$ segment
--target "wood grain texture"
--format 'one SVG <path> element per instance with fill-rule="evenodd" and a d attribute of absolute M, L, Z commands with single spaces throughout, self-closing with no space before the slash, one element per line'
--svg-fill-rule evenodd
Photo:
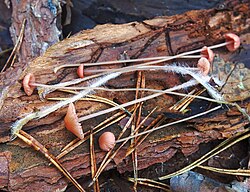
<path fill-rule="evenodd" d="M 191 11 L 184 14 L 167 17 L 160 17 L 140 23 L 136 22 L 120 25 L 107 24 L 98 26 L 91 30 L 83 31 L 50 47 L 43 55 L 29 62 L 27 67 L 18 63 L 13 67 L 0 75 L 1 100 L 0 104 L 0 152 L 10 154 L 11 158 L 0 157 L 0 161 L 8 162 L 8 182 L 3 175 L 4 181 L 0 183 L 2 188 L 7 188 L 11 191 L 26 191 L 30 190 L 41 191 L 52 191 L 65 189 L 68 181 L 52 166 L 48 166 L 49 162 L 40 154 L 24 144 L 19 139 L 9 142 L 9 130 L 12 123 L 26 114 L 51 105 L 53 101 L 40 101 L 37 92 L 30 97 L 26 96 L 22 88 L 21 81 L 26 73 L 30 72 L 34 74 L 38 83 L 53 84 L 70 80 L 77 77 L 75 68 L 62 69 L 55 74 L 53 68 L 68 63 L 97 62 L 115 60 L 125 51 L 130 58 L 139 58 L 155 56 L 171 55 L 222 42 L 224 33 L 233 32 L 245 38 L 249 36 L 249 4 L 241 4 L 237 1 L 230 1 L 225 10 L 218 10 L 214 9 L 208 10 Z M 238 132 L 242 131 L 248 122 L 234 108 L 229 112 L 227 108 L 207 116 L 153 133 L 138 148 L 138 168 L 143 169 L 153 164 L 168 161 L 179 149 L 186 157 L 198 150 L 199 144 L 219 139 L 228 138 Z M 66 113 L 66 108 L 58 110 L 44 118 L 29 122 L 23 129 L 27 131 L 55 155 L 59 154 L 60 150 L 75 137 L 66 130 L 63 123 L 63 119 Z M 86 142 L 60 160 L 65 167 L 73 176 L 77 178 L 90 173 L 89 144 Z M 187 80 L 187 77 L 182 77 L 175 74 L 154 72 L 146 73 L 146 86 L 159 89 L 168 88 Z M 156 106 L 160 106 L 155 115 L 169 112 L 168 108 L 181 98 L 166 95 L 149 101 L 144 104 L 144 112 L 151 110 Z M 82 116 L 109 107 L 106 105 L 95 102 L 78 101 L 75 103 L 78 116 Z M 131 171 L 132 167 L 130 159 L 123 160 L 126 152 L 126 145 L 117 155 L 114 160 L 106 169 L 117 167 L 120 172 Z M 136 77 L 134 73 L 128 73 L 115 80 L 111 80 L 106 86 L 113 88 L 130 87 L 135 87 Z M 123 103 L 134 98 L 134 92 L 108 92 L 98 91 L 97 95 L 112 99 L 117 99 Z M 85 132 L 111 115 L 107 115 L 81 122 Z M 226 49 L 222 48 L 215 52 L 222 54 L 223 58 L 229 60 L 232 55 L 236 55 L 239 53 L 227 53 Z M 96 146 L 96 162 L 100 163 L 105 153 Z M 58 91 L 51 93 L 48 97 L 58 96 L 62 97 L 70 95 Z M 117 124 L 107 129 L 118 135 L 120 130 Z M 195 60 L 184 60 L 190 65 L 195 64 Z M 179 117 L 167 117 L 167 123 Z M 243 107 L 248 105 L 248 98 L 244 98 Z M 196 107 L 204 106 L 203 102 L 196 102 Z M 112 65 L 107 68 L 114 68 L 121 67 L 121 65 Z M 94 138 L 96 145 L 99 133 Z M 0 167 L 7 165 L 1 162 Z M 99 69 L 104 67 L 89 67 Z M 205 109 L 209 106 L 205 102 Z"/>

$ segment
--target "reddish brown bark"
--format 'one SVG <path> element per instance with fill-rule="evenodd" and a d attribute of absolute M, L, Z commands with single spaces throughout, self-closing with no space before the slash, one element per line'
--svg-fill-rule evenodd
<path fill-rule="evenodd" d="M 40 191 L 63 190 L 67 185 L 67 180 L 53 167 L 48 165 L 47 159 L 32 149 L 23 144 L 19 139 L 9 142 L 9 130 L 12 123 L 26 114 L 50 105 L 52 101 L 40 101 L 36 93 L 30 97 L 26 96 L 21 87 L 21 81 L 25 73 L 32 72 L 36 77 L 38 83 L 52 84 L 77 78 L 75 69 L 64 69 L 55 74 L 52 68 L 67 63 L 77 63 L 116 60 L 125 51 L 132 58 L 156 56 L 177 54 L 181 52 L 199 48 L 205 45 L 212 45 L 223 41 L 223 33 L 233 32 L 238 34 L 247 41 L 249 36 L 249 4 L 234 3 L 229 4 L 227 10 L 219 11 L 214 9 L 188 12 L 184 14 L 170 17 L 161 17 L 139 23 L 135 22 L 122 25 L 113 25 L 109 24 L 98 26 L 92 30 L 84 31 L 49 48 L 44 55 L 35 59 L 29 63 L 29 67 L 22 71 L 19 64 L 0 75 L 1 83 L 0 139 L 1 145 L 0 150 L 4 155 L 0 156 L 1 166 L 3 166 L 3 181 L 0 186 L 12 191 L 24 191 L 31 190 Z M 197 151 L 199 144 L 213 140 L 227 138 L 244 129 L 244 125 L 248 123 L 241 114 L 234 109 L 230 113 L 225 109 L 205 117 L 199 118 L 183 124 L 152 133 L 138 148 L 138 169 L 145 168 L 153 164 L 169 160 L 179 150 L 187 156 Z M 64 128 L 63 119 L 67 108 L 63 108 L 44 118 L 29 122 L 23 129 L 27 131 L 55 155 L 59 154 L 60 150 L 75 137 Z M 89 151 L 88 143 L 86 142 L 61 160 L 66 169 L 76 178 L 89 174 L 90 170 Z M 167 74 L 158 73 L 146 73 L 146 85 L 153 88 L 162 89 L 181 83 L 180 77 L 174 74 Z M 156 106 L 160 106 L 156 114 L 168 112 L 168 108 L 174 104 L 179 98 L 166 95 L 144 103 L 144 111 L 152 110 Z M 81 116 L 108 107 L 97 103 L 78 101 L 76 105 L 77 113 Z M 117 167 L 120 172 L 132 170 L 131 161 L 123 161 L 126 150 L 126 146 L 118 154 L 108 168 Z M 134 87 L 136 78 L 134 74 L 130 73 L 108 83 L 109 87 Z M 108 93 L 99 91 L 98 95 L 111 99 L 115 98 L 122 102 L 126 102 L 134 98 L 134 93 Z M 85 132 L 110 115 L 81 123 Z M 96 146 L 96 162 L 100 163 L 105 153 L 100 151 Z M 232 54 L 225 54 L 225 48 L 218 51 L 224 59 L 228 59 Z M 243 108 L 248 104 L 249 94 L 239 99 L 246 100 L 242 104 Z M 64 93 L 56 92 L 49 95 L 49 97 L 58 96 L 69 96 Z M 117 125 L 109 128 L 118 135 Z M 46 42 L 41 34 L 41 42 Z M 170 118 L 166 121 L 171 121 L 177 118 Z M 96 141 L 99 135 L 95 135 Z M 6 153 L 10 154 L 7 159 Z M 23 45 L 29 47 L 28 43 Z M 8 166 L 8 173 L 5 172 Z M 109 66 L 113 68 L 118 66 Z"/>
<path fill-rule="evenodd" d="M 47 48 L 59 41 L 59 38 L 61 34 L 61 25 L 57 26 L 57 20 L 60 19 L 60 4 L 56 1 L 49 1 L 45 0 L 39 1 L 27 0 L 15 1 L 11 1 L 13 9 L 12 14 L 12 24 L 10 30 L 12 37 L 14 43 L 15 43 L 19 35 L 21 29 L 21 25 L 24 19 L 26 20 L 25 30 L 24 35 L 24 39 L 22 43 L 22 48 L 20 49 L 19 60 L 20 62 L 24 63 L 35 57 L 39 56 L 45 52 Z"/>

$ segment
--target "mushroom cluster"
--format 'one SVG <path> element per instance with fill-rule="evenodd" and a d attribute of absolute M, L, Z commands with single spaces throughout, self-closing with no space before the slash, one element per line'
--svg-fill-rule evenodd
<path fill-rule="evenodd" d="M 197 67 L 201 74 L 205 76 L 208 75 L 210 68 L 210 63 L 212 63 L 214 58 L 214 54 L 211 48 L 216 48 L 226 46 L 229 51 L 234 51 L 239 48 L 240 44 L 240 38 L 236 35 L 232 33 L 228 33 L 224 35 L 225 39 L 225 42 L 220 44 L 209 47 L 206 46 L 199 50 L 201 55 L 198 60 Z M 82 127 L 79 122 L 74 104 L 68 102 L 69 104 L 68 108 L 67 113 L 64 119 L 65 125 L 66 128 L 80 139 L 84 139 L 84 135 Z M 111 132 L 104 132 L 99 138 L 99 144 L 100 148 L 104 151 L 110 151 L 114 147 L 115 143 L 115 135 Z M 32 73 L 28 73 L 24 78 L 22 84 L 23 82 L 23 86 L 25 93 L 29 96 L 31 96 L 35 88 L 41 86 L 50 87 L 49 85 L 45 85 L 36 83 L 35 77 Z M 113 73 L 109 78 L 105 77 L 99 82 L 94 85 L 99 86 L 104 83 L 108 80 L 116 77 L 120 75 L 120 73 Z M 84 78 L 84 64 L 80 64 L 77 69 L 77 73 L 80 78 Z M 178 72 L 182 72 L 181 67 L 175 67 L 173 66 L 170 70 Z M 191 54 L 199 51 L 197 50 L 194 51 L 188 52 L 180 54 L 179 57 Z M 178 58 L 177 56 L 167 57 L 164 61 L 170 60 L 174 58 Z M 63 106 L 67 103 L 63 103 L 60 105 L 58 105 L 58 108 Z M 82 93 L 79 97 L 87 94 L 90 92 Z M 142 69 L 144 68 L 136 68 L 135 66 L 135 70 Z M 129 67 L 127 71 L 132 71 Z M 41 113 L 41 117 L 46 115 Z M 162 62 L 164 60 L 158 60 Z M 148 67 L 143 69 L 149 69 Z M 125 69 L 123 72 L 127 72 Z M 183 72 L 185 74 L 187 70 Z M 150 64 L 153 62 L 148 62 Z M 187 74 L 192 74 L 191 72 Z"/>

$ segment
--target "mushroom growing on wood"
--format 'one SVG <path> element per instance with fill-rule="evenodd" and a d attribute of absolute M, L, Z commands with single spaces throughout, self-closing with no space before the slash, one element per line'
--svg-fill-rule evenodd
<path fill-rule="evenodd" d="M 73 103 L 70 103 L 68 108 L 67 113 L 64 119 L 65 125 L 67 129 L 78 137 L 78 138 L 83 139 L 84 137 L 84 135 L 81 124 L 78 122 L 78 118 L 76 112 L 75 107 Z"/>
<path fill-rule="evenodd" d="M 77 70 L 77 73 L 80 78 L 84 78 L 84 65 L 82 64 L 80 64 Z"/>
<path fill-rule="evenodd" d="M 206 76 L 207 75 L 208 75 L 210 68 L 210 63 L 208 59 L 204 57 L 201 57 L 198 61 L 197 66 L 202 73 L 202 74 Z"/>
<path fill-rule="evenodd" d="M 99 144 L 100 148 L 104 151 L 109 151 L 114 147 L 115 143 L 115 137 L 113 133 L 111 132 L 104 132 L 99 138 Z"/>
<path fill-rule="evenodd" d="M 29 73 L 26 75 L 25 76 L 22 83 L 23 85 L 24 90 L 25 92 L 28 96 L 32 95 L 33 92 L 36 86 L 34 85 L 35 81 L 35 76 L 31 73 Z"/>
<path fill-rule="evenodd" d="M 201 54 L 203 58 L 204 56 L 211 64 L 213 61 L 214 57 L 214 53 L 209 47 L 205 46 L 202 48 Z"/>
<path fill-rule="evenodd" d="M 228 33 L 224 35 L 225 38 L 228 43 L 226 46 L 229 51 L 234 51 L 239 48 L 240 44 L 240 40 L 239 36 L 235 35 L 237 34 L 230 33 Z"/>

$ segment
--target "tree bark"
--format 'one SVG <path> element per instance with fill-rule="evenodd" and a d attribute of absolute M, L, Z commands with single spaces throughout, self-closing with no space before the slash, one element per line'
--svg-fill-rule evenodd
<path fill-rule="evenodd" d="M 27 114 L 49 106 L 55 102 L 45 100 L 41 101 L 36 93 L 29 97 L 23 92 L 21 82 L 25 74 L 34 73 L 37 82 L 45 84 L 55 84 L 77 78 L 74 68 L 62 69 L 55 74 L 52 69 L 63 64 L 70 63 L 99 62 L 104 61 L 117 60 L 125 51 L 130 58 L 139 58 L 155 56 L 172 55 L 222 42 L 224 33 L 233 32 L 239 35 L 245 42 L 249 44 L 249 3 L 242 4 L 237 1 L 230 1 L 223 10 L 213 9 L 207 10 L 191 11 L 184 14 L 167 17 L 160 17 L 140 23 L 136 22 L 120 25 L 107 24 L 96 27 L 92 30 L 83 31 L 50 47 L 43 55 L 29 62 L 28 67 L 21 68 L 19 63 L 0 75 L 1 82 L 0 123 L 0 153 L 0 178 L 4 178 L 0 183 L 0 187 L 12 191 L 45 191 L 64 190 L 68 182 L 58 170 L 49 164 L 46 158 L 26 145 L 18 139 L 9 142 L 9 130 L 13 122 Z M 201 117 L 185 123 L 152 133 L 138 148 L 138 169 L 143 169 L 153 164 L 168 161 L 179 149 L 186 157 L 199 149 L 199 144 L 214 140 L 228 138 L 244 130 L 244 126 L 249 122 L 234 108 L 229 110 L 225 108 L 207 116 Z M 61 149 L 75 137 L 65 129 L 63 121 L 66 111 L 65 107 L 44 118 L 29 122 L 23 129 L 34 137 L 55 155 L 59 154 Z M 77 178 L 90 173 L 89 146 L 88 140 L 68 155 L 60 160 L 65 167 L 73 176 Z M 189 77 L 182 77 L 175 74 L 168 74 L 161 72 L 145 72 L 147 87 L 162 89 L 173 86 L 187 80 Z M 154 116 L 167 113 L 167 122 L 181 118 L 177 115 L 172 117 L 168 116 L 172 112 L 167 109 L 181 98 L 168 95 L 164 96 L 148 101 L 144 105 L 143 112 L 149 111 L 158 105 L 158 109 Z M 127 147 L 126 145 L 117 155 L 107 169 L 117 167 L 120 172 L 131 171 L 133 166 L 127 157 L 125 162 L 124 157 Z M 76 102 L 77 115 L 82 116 L 106 108 L 104 104 L 81 101 Z M 115 88 L 128 87 L 135 87 L 136 77 L 135 73 L 129 73 L 109 82 L 106 86 Z M 114 92 L 110 93 L 98 91 L 98 95 L 111 99 L 118 99 L 122 104 L 134 98 L 134 93 Z M 85 132 L 111 115 L 106 115 L 81 123 Z M 241 52 L 229 53 L 223 48 L 216 50 L 224 62 L 241 55 Z M 232 101 L 242 100 L 242 108 L 249 106 L 249 94 L 235 94 L 237 97 L 227 98 Z M 97 163 L 101 162 L 105 154 L 96 146 L 96 155 Z M 52 92 L 48 97 L 65 97 L 70 95 L 60 92 Z M 107 129 L 118 135 L 120 131 L 116 124 Z M 205 105 L 209 106 L 207 102 L 195 102 L 195 108 L 199 108 Z M 248 83 L 250 78 L 246 78 L 242 82 L 249 93 Z M 191 65 L 197 60 L 183 60 Z M 96 143 L 100 133 L 94 137 Z M 32 48 L 29 44 L 23 44 L 25 46 Z M 108 68 L 121 67 L 113 65 Z M 99 69 L 104 67 L 90 67 Z M 58 40 L 48 40 L 53 42 Z"/>
<path fill-rule="evenodd" d="M 17 1 L 13 0 L 15 1 L 11 1 L 13 9 L 12 14 L 12 23 L 10 29 L 11 34 L 13 42 L 16 43 L 17 39 L 20 34 L 21 27 L 23 20 L 26 20 L 24 36 L 24 39 L 22 43 L 19 55 L 19 61 L 23 63 L 27 62 L 31 59 L 41 55 L 46 51 L 48 47 L 58 42 L 61 35 L 61 26 L 58 21 L 60 21 L 61 5 L 57 1 L 53 1 L 41 0 L 43 1 L 25 0 Z"/>

